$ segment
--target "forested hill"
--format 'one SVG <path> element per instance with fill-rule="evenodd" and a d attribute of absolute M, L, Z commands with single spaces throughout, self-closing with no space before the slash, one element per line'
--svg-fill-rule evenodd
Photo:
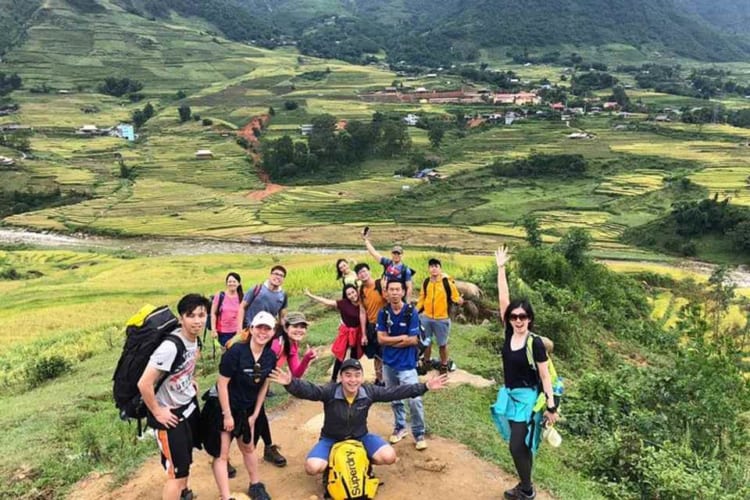
<path fill-rule="evenodd" d="M 750 1 L 746 0 L 675 0 L 676 4 L 684 9 L 701 17 L 711 24 L 721 29 L 727 30 L 731 33 L 738 34 L 750 38 Z"/>
<path fill-rule="evenodd" d="M 295 43 L 303 53 L 358 62 L 365 60 L 369 54 L 385 51 L 390 62 L 404 61 L 411 64 L 435 66 L 462 60 L 478 60 L 480 49 L 502 47 L 518 52 L 552 49 L 561 45 L 595 46 L 613 43 L 624 43 L 648 50 L 657 50 L 703 60 L 742 60 L 750 56 L 750 41 L 723 28 L 730 19 L 741 20 L 742 0 L 718 0 L 719 8 L 712 14 L 709 0 L 65 0 L 73 9 L 93 15 L 104 8 L 121 10 L 153 20 L 167 19 L 173 13 L 205 20 L 230 39 L 251 42 L 266 46 Z M 36 0 L 0 0 L 0 39 L 0 53 L 23 33 L 23 28 L 40 2 Z"/>

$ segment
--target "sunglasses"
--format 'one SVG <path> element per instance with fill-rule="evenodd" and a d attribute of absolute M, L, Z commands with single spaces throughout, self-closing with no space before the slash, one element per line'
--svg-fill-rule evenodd
<path fill-rule="evenodd" d="M 529 316 L 526 314 L 510 314 L 509 316 L 509 320 L 511 321 L 515 321 L 519 320 L 521 321 L 525 321 L 529 319 Z"/>
<path fill-rule="evenodd" d="M 262 368 L 260 364 L 256 362 L 254 365 L 253 370 L 253 381 L 255 384 L 259 384 L 261 380 L 262 376 Z"/>

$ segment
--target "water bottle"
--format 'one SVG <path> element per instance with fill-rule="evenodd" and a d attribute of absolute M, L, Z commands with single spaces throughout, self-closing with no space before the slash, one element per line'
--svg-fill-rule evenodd
<path fill-rule="evenodd" d="M 562 438 L 553 425 L 546 422 L 545 427 L 542 434 L 543 438 L 548 444 L 554 448 L 558 448 L 561 444 Z"/>

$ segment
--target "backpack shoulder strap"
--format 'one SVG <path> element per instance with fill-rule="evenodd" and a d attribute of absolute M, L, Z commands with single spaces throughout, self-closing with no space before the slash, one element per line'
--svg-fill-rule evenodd
<path fill-rule="evenodd" d="M 250 300 L 247 305 L 247 307 L 251 307 L 250 306 L 254 301 L 260 293 L 262 288 L 262 283 L 260 284 L 256 284 L 253 288 L 252 294 L 251 295 Z"/>
<path fill-rule="evenodd" d="M 156 393 L 164 382 L 165 382 L 169 375 L 174 374 L 178 369 L 184 360 L 184 357 L 187 349 L 183 341 L 176 335 L 171 333 L 166 335 L 162 341 L 168 341 L 174 344 L 176 348 L 176 354 L 169 371 L 162 376 L 155 386 L 154 391 Z"/>
<path fill-rule="evenodd" d="M 443 286 L 445 290 L 447 304 L 449 308 L 453 303 L 449 278 L 445 275 L 442 279 Z"/>
<path fill-rule="evenodd" d="M 529 331 L 526 342 L 526 352 L 527 360 L 531 369 L 535 372 L 537 372 L 537 368 L 536 363 L 534 359 L 533 352 L 533 345 L 534 339 L 539 336 Z"/>

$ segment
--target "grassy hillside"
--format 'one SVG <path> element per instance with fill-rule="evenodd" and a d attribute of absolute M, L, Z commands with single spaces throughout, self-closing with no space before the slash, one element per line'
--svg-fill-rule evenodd
<path fill-rule="evenodd" d="M 713 343 L 694 348 L 700 318 L 686 316 L 680 305 L 714 300 L 690 281 L 678 282 L 653 274 L 639 274 L 637 280 L 614 274 L 591 262 L 574 268 L 559 253 L 544 251 L 518 251 L 511 275 L 513 295 L 530 295 L 537 312 L 537 329 L 555 339 L 557 370 L 566 378 L 564 444 L 558 451 L 543 448 L 534 464 L 537 483 L 560 498 L 638 498 L 662 495 L 685 500 L 699 490 L 714 498 L 743 498 L 747 485 L 741 483 L 743 460 L 741 411 L 748 404 L 709 391 L 710 401 L 694 389 L 710 382 L 731 385 L 732 396 L 748 390 L 732 367 L 732 356 L 719 361 Z M 338 323 L 338 316 L 302 298 L 302 290 L 310 286 L 314 293 L 336 296 L 333 263 L 339 255 L 258 256 L 220 255 L 153 257 L 82 252 L 25 249 L 0 252 L 0 267 L 15 269 L 24 279 L 0 282 L 0 290 L 7 301 L 0 318 L 8 327 L 0 338 L 0 402 L 5 408 L 0 423 L 9 430 L 0 447 L 0 491 L 4 496 L 62 498 L 74 483 L 91 472 L 112 473 L 119 482 L 156 450 L 151 441 L 136 442 L 134 428 L 118 421 L 110 397 L 110 377 L 121 347 L 123 321 L 144 303 L 173 304 L 186 291 L 212 292 L 219 288 L 228 269 L 241 272 L 245 286 L 264 278 L 270 265 L 281 262 L 290 270 L 285 287 L 291 297 L 291 308 L 302 308 L 313 321 L 308 340 L 312 345 L 327 346 Z M 496 391 L 461 386 L 425 403 L 432 432 L 464 442 L 483 458 L 512 471 L 512 463 L 486 412 Z M 497 355 L 499 326 L 454 325 L 451 354 L 459 368 L 500 381 L 502 374 Z M 447 273 L 481 282 L 491 303 L 494 269 L 487 268 L 490 258 L 440 254 Z M 201 388 L 214 382 L 216 363 L 209 343 L 198 368 Z M 736 308 L 731 324 L 725 312 L 720 315 L 723 338 L 733 340 L 746 321 Z M 430 254 L 409 252 L 409 264 L 422 271 Z M 322 377 L 326 363 L 319 362 L 310 377 Z M 715 446 L 715 432 L 723 433 L 722 447 Z M 739 496 L 723 495 L 723 487 L 732 488 Z M 705 417 L 719 407 L 721 419 Z M 679 413 L 681 425 L 665 417 Z"/>

